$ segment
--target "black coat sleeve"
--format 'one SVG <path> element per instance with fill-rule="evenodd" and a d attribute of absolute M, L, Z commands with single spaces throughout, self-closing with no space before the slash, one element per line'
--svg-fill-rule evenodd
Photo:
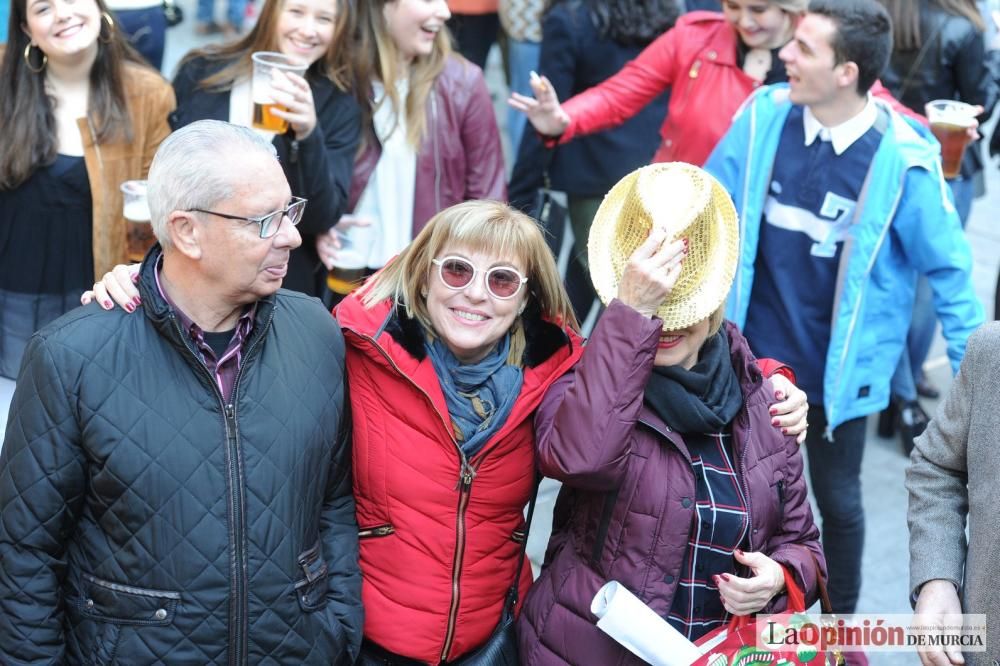
<path fill-rule="evenodd" d="M 328 604 L 339 623 L 346 640 L 345 650 L 338 664 L 351 665 L 359 654 L 363 630 L 363 615 L 361 597 L 361 576 L 358 560 L 359 542 L 354 500 L 352 491 L 351 432 L 350 406 L 346 375 L 342 375 L 344 379 L 343 401 L 341 412 L 340 432 L 332 459 L 321 517 L 320 530 L 324 553 L 328 560 L 329 574 Z"/>
<path fill-rule="evenodd" d="M 308 199 L 305 214 L 298 228 L 303 235 L 318 235 L 329 230 L 346 210 L 355 154 L 357 150 L 360 136 L 360 109 L 352 96 L 337 89 L 326 79 L 310 80 L 316 106 L 317 126 L 305 140 L 296 141 L 292 132 L 275 139 L 288 143 L 287 159 L 283 166 L 294 194 Z"/>
<path fill-rule="evenodd" d="M 82 507 L 86 484 L 85 462 L 74 404 L 44 338 L 36 335 L 29 344 L 15 390 L 0 459 L 0 662 L 6 666 L 22 664 L 62 664 L 65 652 L 63 626 L 64 604 L 60 587 L 66 570 L 65 548 L 68 538 L 74 531 Z"/>

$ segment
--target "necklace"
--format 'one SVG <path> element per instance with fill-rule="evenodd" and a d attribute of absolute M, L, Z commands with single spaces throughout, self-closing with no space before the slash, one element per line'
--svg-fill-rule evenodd
<path fill-rule="evenodd" d="M 762 48 L 755 48 L 747 51 L 744 61 L 743 69 L 745 73 L 759 81 L 763 81 L 771 67 L 772 61 L 772 55 L 770 50 Z"/>

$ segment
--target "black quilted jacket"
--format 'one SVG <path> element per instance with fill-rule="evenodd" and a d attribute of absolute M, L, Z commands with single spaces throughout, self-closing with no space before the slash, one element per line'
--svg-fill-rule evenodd
<path fill-rule="evenodd" d="M 155 286 L 152 268 L 155 249 L 145 263 L 140 287 L 145 313 L 106 312 L 93 305 L 75 310 L 38 332 L 30 343 L 15 392 L 0 460 L 0 664 L 350 664 L 359 649 L 362 622 L 357 532 L 351 487 L 342 336 L 335 322 L 316 300 L 286 290 L 260 303 L 231 406 L 224 406 L 217 388 Z"/>

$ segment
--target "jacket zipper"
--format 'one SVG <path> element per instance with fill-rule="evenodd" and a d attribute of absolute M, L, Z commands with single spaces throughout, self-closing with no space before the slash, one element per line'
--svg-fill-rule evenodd
<path fill-rule="evenodd" d="M 465 514 L 471 493 L 471 487 L 475 471 L 471 468 L 466 468 L 462 475 L 460 482 L 460 490 L 456 520 L 456 546 L 453 560 L 452 579 L 452 596 L 444 644 L 440 658 L 442 662 L 446 661 L 453 642 L 460 599 L 460 579 L 461 569 L 464 557 L 465 539 Z"/>
<path fill-rule="evenodd" d="M 234 554 L 233 561 L 233 598 L 230 613 L 234 630 L 230 630 L 230 664 L 243 664 L 245 635 L 244 626 L 245 621 L 244 604 L 246 597 L 246 554 L 243 547 L 244 534 L 243 525 L 244 518 L 243 511 L 243 490 L 240 478 L 240 462 L 238 458 L 239 452 L 234 404 L 224 405 L 227 436 L 227 469 L 231 491 L 230 496 L 230 508 L 233 519 Z"/>
<path fill-rule="evenodd" d="M 230 506 L 232 518 L 232 533 L 234 554 L 230 561 L 232 573 L 230 614 L 230 629 L 228 633 L 229 664 L 246 664 L 247 640 L 247 584 L 248 572 L 246 556 L 243 507 L 245 503 L 244 486 L 240 472 L 242 465 L 235 406 L 240 383 L 246 363 L 241 364 L 234 379 L 232 401 L 227 406 L 215 378 L 191 345 L 172 311 L 169 316 L 173 322 L 182 342 L 195 359 L 197 364 L 207 377 L 223 410 L 227 444 L 226 450 L 228 478 L 230 486 Z M 245 359 L 249 360 L 262 335 L 252 341 L 245 354 Z M 263 324 L 263 330 L 267 329 L 273 319 L 273 310 Z"/>
<path fill-rule="evenodd" d="M 471 465 L 451 431 L 447 426 L 447 422 L 441 413 L 433 406 L 433 402 L 428 393 L 402 371 L 387 352 L 379 345 L 375 339 L 352 328 L 346 328 L 371 344 L 403 379 L 415 388 L 424 396 L 431 407 L 438 415 L 450 440 L 454 445 L 460 459 L 461 471 L 458 485 L 459 495 L 458 509 L 456 519 L 456 545 L 453 560 L 452 583 L 452 596 L 444 646 L 441 655 L 441 661 L 445 661 L 453 641 L 460 598 L 460 577 L 462 563 L 464 559 L 465 537 L 465 513 L 470 498 L 472 482 L 477 472 L 478 465 Z M 499 444 L 495 443 L 492 447 L 486 448 L 477 455 L 478 460 L 482 460 Z"/>
<path fill-rule="evenodd" d="M 750 115 L 749 128 L 749 136 L 746 162 L 744 168 L 743 189 L 741 207 L 739 214 L 739 237 L 741 241 L 739 249 L 739 257 L 738 262 L 742 265 L 744 254 L 743 244 L 746 240 L 746 210 L 749 204 L 748 200 L 750 187 L 750 168 L 755 145 L 756 123 L 756 106 L 751 104 L 749 108 Z M 736 308 L 731 308 L 731 312 L 735 311 L 733 318 L 739 317 L 745 323 L 748 306 L 744 301 L 743 292 L 743 279 L 738 270 L 735 282 L 736 296 Z M 759 231 L 758 233 L 758 246 L 759 244 Z"/>
<path fill-rule="evenodd" d="M 862 289 L 855 302 L 840 358 L 838 364 L 835 386 L 840 387 L 847 356 L 853 337 L 859 314 L 860 305 L 864 290 Z M 863 284 L 867 285 L 875 261 L 897 211 L 902 196 L 903 188 L 902 182 L 887 219 L 865 270 Z M 836 400 L 827 401 L 827 424 L 824 434 L 825 439 L 832 442 L 833 420 L 837 410 Z M 836 322 L 838 312 L 834 311 L 831 326 Z M 857 205 L 860 211 L 863 204 L 863 199 Z M 847 279 L 843 275 L 840 280 Z M 903 177 L 905 180 L 905 169 Z M 846 262 L 844 270 L 846 273 Z"/>
<path fill-rule="evenodd" d="M 746 419 L 747 427 L 746 441 L 740 456 L 739 471 L 739 475 L 744 492 L 747 509 L 747 530 L 748 550 L 752 552 L 755 550 L 753 535 L 753 514 L 751 493 L 745 469 L 745 461 L 747 453 L 750 447 L 750 442 L 753 436 L 753 430 L 752 421 L 749 416 L 749 401 L 751 397 L 760 390 L 762 384 L 759 384 L 744 397 L 743 414 Z"/>
<path fill-rule="evenodd" d="M 395 531 L 394 527 L 390 524 L 389 524 L 359 530 L 358 535 L 359 538 L 364 538 L 388 536 L 394 533 Z"/>

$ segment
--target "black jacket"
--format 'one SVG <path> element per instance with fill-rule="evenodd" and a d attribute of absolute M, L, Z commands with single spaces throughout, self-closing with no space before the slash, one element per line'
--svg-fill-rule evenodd
<path fill-rule="evenodd" d="M 918 49 L 907 51 L 894 51 L 889 65 L 880 79 L 899 101 L 917 113 L 925 114 L 924 106 L 929 101 L 937 99 L 955 99 L 971 104 L 984 106 L 985 112 L 980 118 L 981 124 L 989 118 L 997 98 L 997 89 L 993 79 L 991 61 L 993 55 L 987 56 L 983 36 L 967 18 L 948 13 L 928 0 L 911 0 L 920 2 L 920 33 L 926 47 L 922 59 Z M 983 165 L 979 142 L 967 147 L 962 167 L 962 175 L 968 178 L 982 171 Z"/>
<path fill-rule="evenodd" d="M 22 664 L 351 664 L 359 649 L 362 627 L 357 527 L 351 487 L 349 431 L 344 379 L 344 340 L 334 320 L 315 299 L 285 291 L 260 302 L 230 406 L 224 406 L 217 386 L 155 286 L 152 270 L 158 247 L 142 266 L 143 313 L 106 312 L 93 305 L 74 310 L 38 332 L 29 345 L 15 391 L 0 463 L 0 664 Z"/>
<path fill-rule="evenodd" d="M 303 245 L 292 252 L 287 274 L 283 282 L 285 288 L 319 296 L 326 274 L 315 249 L 315 236 L 329 230 L 346 210 L 354 160 L 360 136 L 360 110 L 353 96 L 340 90 L 327 78 L 310 71 L 306 76 L 311 88 L 317 115 L 317 128 L 302 142 L 295 140 L 293 130 L 275 137 L 273 143 L 293 194 L 310 200 L 298 229 L 303 237 Z M 228 62 L 199 57 L 185 62 L 176 74 L 173 84 L 177 100 L 177 108 L 170 116 L 170 126 L 175 130 L 198 120 L 209 119 L 229 121 L 230 91 L 212 92 L 199 87 L 199 82 L 223 68 Z"/>
<path fill-rule="evenodd" d="M 620 127 L 576 139 L 548 151 L 529 124 L 524 132 L 508 189 L 510 203 L 527 211 L 534 200 L 536 190 L 542 186 L 544 166 L 550 160 L 549 174 L 553 189 L 584 197 L 603 197 L 620 178 L 635 169 L 649 163 L 659 143 L 659 128 L 667 112 L 669 94 L 664 93 Z M 549 78 L 560 100 L 565 100 L 598 84 L 618 72 L 625 63 L 634 58 L 642 51 L 642 46 L 624 46 L 599 34 L 586 3 L 572 0 L 553 5 L 543 18 L 543 38 L 538 71 Z"/>

